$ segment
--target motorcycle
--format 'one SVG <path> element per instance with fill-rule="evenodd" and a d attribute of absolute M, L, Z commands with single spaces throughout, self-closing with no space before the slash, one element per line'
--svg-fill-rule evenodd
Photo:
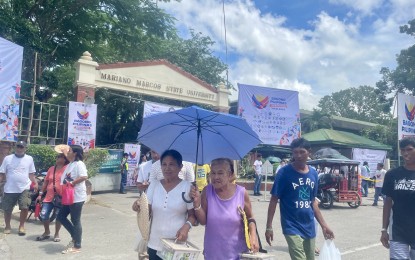
<path fill-rule="evenodd" d="M 333 205 L 334 202 L 340 202 L 347 203 L 352 208 L 356 208 L 361 205 L 360 186 L 360 176 L 357 169 L 359 162 L 347 159 L 334 159 L 329 158 L 325 159 L 310 160 L 306 163 L 311 166 L 312 166 L 320 172 L 318 182 L 318 192 L 317 197 L 320 201 L 320 206 L 325 209 L 330 209 Z"/>
<path fill-rule="evenodd" d="M 30 194 L 31 202 L 29 206 L 29 215 L 27 219 L 28 221 L 32 215 L 33 214 L 34 214 L 36 210 L 37 198 L 39 194 L 39 192 L 43 185 L 47 172 L 41 171 L 43 172 L 37 172 L 35 175 L 36 180 L 38 184 L 38 189 L 36 192 L 33 187 L 33 183 L 31 184 L 30 189 Z M 55 206 L 50 217 L 50 222 L 52 222 L 56 219 L 57 215 L 57 209 Z M 41 205 L 43 200 L 46 195 L 46 193 L 44 193 L 41 198 L 40 203 Z"/>

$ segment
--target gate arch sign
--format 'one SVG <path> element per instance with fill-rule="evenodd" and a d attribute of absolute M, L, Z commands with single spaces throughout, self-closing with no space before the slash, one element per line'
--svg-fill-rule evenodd
<path fill-rule="evenodd" d="M 86 97 L 94 98 L 96 88 L 105 88 L 161 97 L 169 99 L 185 101 L 191 103 L 209 105 L 216 111 L 229 113 L 229 103 L 228 98 L 230 94 L 223 83 L 219 84 L 217 88 L 210 85 L 171 63 L 165 60 L 157 60 L 140 62 L 105 64 L 99 64 L 93 60 L 89 52 L 84 52 L 82 56 L 76 63 L 76 101 L 83 103 Z"/>

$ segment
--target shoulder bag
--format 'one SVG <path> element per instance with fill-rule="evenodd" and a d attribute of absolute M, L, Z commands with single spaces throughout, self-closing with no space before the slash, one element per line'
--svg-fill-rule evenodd
<path fill-rule="evenodd" d="M 56 166 L 55 164 L 53 175 L 53 183 L 54 197 L 52 203 L 53 203 L 55 207 L 60 208 L 62 207 L 62 197 L 57 193 L 55 183 L 55 176 L 56 170 Z"/>

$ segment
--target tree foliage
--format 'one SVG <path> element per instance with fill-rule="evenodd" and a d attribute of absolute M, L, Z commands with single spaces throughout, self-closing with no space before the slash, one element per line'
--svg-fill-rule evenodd
<path fill-rule="evenodd" d="M 388 100 L 391 105 L 394 97 L 387 94 L 393 93 L 393 94 L 398 92 L 403 93 L 407 93 L 415 96 L 415 45 L 409 46 L 409 48 L 402 50 L 396 59 L 398 65 L 394 70 L 386 67 L 383 67 L 380 72 L 382 74 L 382 78 L 376 85 L 377 93 L 381 94 L 383 100 Z M 415 37 L 415 19 L 408 22 L 408 24 L 400 27 L 400 32 Z"/>
<path fill-rule="evenodd" d="M 183 39 L 178 36 L 175 28 L 174 18 L 157 7 L 157 1 L 151 0 L 11 0 L 0 1 L 0 35 L 24 47 L 24 62 L 22 79 L 28 83 L 22 85 L 22 97 L 29 98 L 32 85 L 35 64 L 34 53 L 38 53 L 37 72 L 36 98 L 40 101 L 64 105 L 74 98 L 75 62 L 85 51 L 89 51 L 98 63 L 130 62 L 157 59 L 166 59 L 206 82 L 214 86 L 224 81 L 222 74 L 227 66 L 212 54 L 211 48 L 214 43 L 210 38 L 190 30 L 190 39 Z M 123 97 L 116 96 L 105 90 L 98 90 L 96 94 L 98 110 L 97 144 L 106 144 L 134 140 L 141 125 L 142 103 L 133 101 L 136 98 L 143 99 L 143 95 L 120 93 Z M 167 102 L 160 98 L 145 98 L 150 101 Z M 169 100 L 170 105 L 176 102 Z"/>
<path fill-rule="evenodd" d="M 330 114 L 317 109 L 314 109 L 311 115 L 301 118 L 301 130 L 303 134 L 306 133 L 312 132 L 316 130 L 324 128 L 328 129 L 332 129 L 332 118 Z"/>
<path fill-rule="evenodd" d="M 382 102 L 383 99 L 376 93 L 374 88 L 369 86 L 361 86 L 357 88 L 351 88 L 332 93 L 331 95 L 324 96 L 319 102 L 318 106 L 323 113 L 364 121 L 376 123 L 383 123 L 390 117 L 389 112 L 389 102 Z"/>
<path fill-rule="evenodd" d="M 392 147 L 392 151 L 389 152 L 389 157 L 392 159 L 397 159 L 398 150 L 397 143 L 398 132 L 397 123 L 397 119 L 389 119 L 385 124 L 381 125 L 376 125 L 375 127 L 363 129 L 361 132 L 362 136 L 366 137 L 372 140 L 385 144 L 389 145 Z"/>
<path fill-rule="evenodd" d="M 55 165 L 57 153 L 49 146 L 45 145 L 40 145 L 34 144 L 36 145 L 29 145 L 26 152 L 29 155 L 33 157 L 34 162 L 37 172 L 43 172 L 48 170 L 51 166 Z"/>

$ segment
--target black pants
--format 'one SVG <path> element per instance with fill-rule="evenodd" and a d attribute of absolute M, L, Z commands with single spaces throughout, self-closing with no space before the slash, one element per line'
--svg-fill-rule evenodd
<path fill-rule="evenodd" d="M 65 228 L 70 234 L 74 242 L 74 247 L 77 248 L 81 248 L 82 236 L 81 213 L 84 202 L 80 202 L 76 203 L 73 203 L 75 204 L 69 206 L 67 205 L 63 205 L 57 217 L 57 218 L 62 224 Z M 69 221 L 67 217 L 70 213 L 71 217 L 71 221 Z"/>
<path fill-rule="evenodd" d="M 162 260 L 162 257 L 161 259 L 158 255 L 157 257 L 157 250 L 156 250 L 149 248 L 148 247 L 147 252 L 149 256 L 149 260 Z"/>
<path fill-rule="evenodd" d="M 127 176 L 128 172 L 126 170 L 122 172 L 121 175 L 120 187 L 120 191 L 118 192 L 123 193 L 125 192 L 125 188 L 127 183 Z"/>

